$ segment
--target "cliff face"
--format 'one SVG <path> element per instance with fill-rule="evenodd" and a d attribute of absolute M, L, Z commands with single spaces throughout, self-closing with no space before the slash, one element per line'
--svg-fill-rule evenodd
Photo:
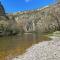
<path fill-rule="evenodd" d="M 17 25 L 20 30 L 20 31 L 31 32 L 41 32 L 39 33 L 52 32 L 58 30 L 60 30 L 60 3 L 59 3 L 55 4 L 55 5 L 44 8 L 40 9 L 33 11 L 35 10 L 31 11 L 17 12 L 18 13 L 8 15 L 8 16 L 10 19 L 14 18 L 14 19 L 17 23 Z"/>
<path fill-rule="evenodd" d="M 41 9 L 35 10 L 30 11 L 18 12 L 14 14 L 7 14 L 2 16 L 1 14 L 0 18 L 0 35 L 3 34 L 1 35 L 6 35 L 18 33 L 19 31 L 22 32 L 32 32 L 45 33 L 52 32 L 58 30 L 60 30 L 60 3 L 58 3 L 52 6 L 46 7 L 45 7 Z M 17 31 L 18 31 L 18 32 L 17 33 Z"/>
<path fill-rule="evenodd" d="M 0 2 L 0 36 L 7 35 L 13 35 L 18 33 L 17 29 L 18 31 L 16 23 L 13 19 L 9 19 L 9 18 L 10 17 L 6 16 L 4 8 L 2 4 Z"/>
<path fill-rule="evenodd" d="M 5 11 L 3 6 L 0 1 L 0 16 L 5 15 Z"/>
<path fill-rule="evenodd" d="M 45 7 L 41 9 L 35 10 L 30 11 L 18 12 L 14 14 L 5 14 L 5 13 L 4 9 L 2 5 L 0 7 L 0 35 L 8 35 L 13 34 L 11 35 L 18 33 L 19 31 L 22 32 L 32 32 L 45 33 L 52 32 L 58 30 L 60 30 L 60 3 L 58 3 L 52 6 L 46 7 Z"/>

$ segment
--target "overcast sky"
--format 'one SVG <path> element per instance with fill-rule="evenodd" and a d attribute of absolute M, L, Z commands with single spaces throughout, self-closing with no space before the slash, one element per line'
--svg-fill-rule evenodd
<path fill-rule="evenodd" d="M 7 14 L 7 12 L 10 13 L 19 11 L 30 10 L 40 8 L 45 6 L 53 4 L 55 1 L 56 0 L 0 0 L 3 5 Z"/>

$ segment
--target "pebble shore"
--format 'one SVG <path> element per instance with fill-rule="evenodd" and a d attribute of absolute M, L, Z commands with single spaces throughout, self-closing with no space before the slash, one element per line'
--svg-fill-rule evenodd
<path fill-rule="evenodd" d="M 27 52 L 22 55 L 16 57 L 11 60 L 60 60 L 60 37 L 52 37 L 52 40 L 50 41 L 39 42 L 39 43 L 34 45 L 25 51 Z"/>

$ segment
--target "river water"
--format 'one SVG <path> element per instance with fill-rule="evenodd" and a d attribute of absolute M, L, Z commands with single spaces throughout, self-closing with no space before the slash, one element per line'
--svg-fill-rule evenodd
<path fill-rule="evenodd" d="M 10 60 L 8 59 L 12 58 L 17 55 L 23 54 L 26 50 L 26 49 L 30 47 L 34 44 L 37 44 L 38 42 L 47 41 L 45 40 L 50 40 L 47 36 L 35 34 L 26 34 L 22 35 L 10 36 L 0 37 L 0 60 L 8 60 L 6 59 Z"/>

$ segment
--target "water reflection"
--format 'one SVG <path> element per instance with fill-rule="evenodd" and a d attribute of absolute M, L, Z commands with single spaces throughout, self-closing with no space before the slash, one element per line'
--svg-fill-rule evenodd
<path fill-rule="evenodd" d="M 22 35 L 13 36 L 5 37 L 0 37 L 0 60 L 6 60 L 5 57 L 7 56 L 11 56 L 9 57 L 21 54 L 25 52 L 25 50 L 31 46 L 33 45 L 31 44 L 37 44 L 39 42 L 49 40 L 49 38 L 45 36 L 41 36 L 37 34 L 26 34 Z"/>

